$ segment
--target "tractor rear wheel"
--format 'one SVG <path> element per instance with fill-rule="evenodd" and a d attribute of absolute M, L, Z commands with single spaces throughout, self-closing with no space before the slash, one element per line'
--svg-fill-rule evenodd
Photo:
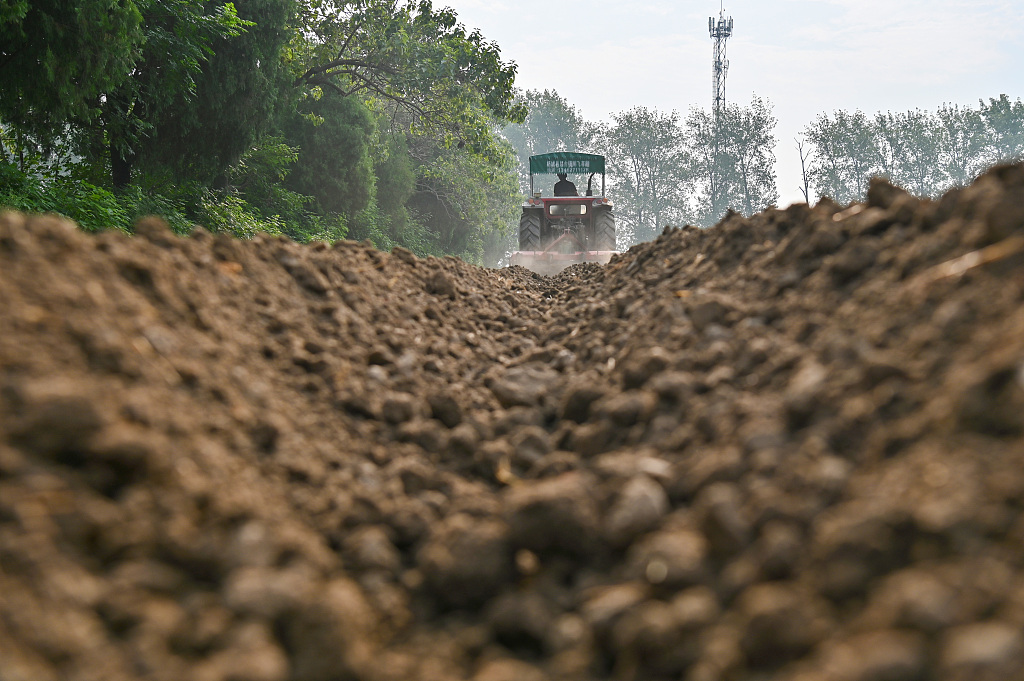
<path fill-rule="evenodd" d="M 539 212 L 533 211 L 528 212 L 524 211 L 521 217 L 519 228 L 519 249 L 522 251 L 537 251 L 541 250 L 540 246 L 541 240 L 541 216 Z"/>
<path fill-rule="evenodd" d="M 615 250 L 616 244 L 615 219 L 613 213 L 609 210 L 601 210 L 595 216 L 594 232 L 595 234 L 595 250 L 604 251 L 611 251 Z"/>

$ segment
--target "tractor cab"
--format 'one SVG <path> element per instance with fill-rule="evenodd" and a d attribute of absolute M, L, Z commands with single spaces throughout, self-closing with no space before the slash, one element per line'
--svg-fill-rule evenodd
<path fill-rule="evenodd" d="M 557 152 L 530 157 L 530 195 L 524 204 L 519 229 L 519 250 L 512 254 L 511 263 L 522 265 L 540 274 L 554 274 L 572 264 L 583 262 L 607 263 L 616 251 L 615 225 L 612 202 L 605 195 L 605 158 L 599 155 L 568 152 Z M 544 189 L 536 189 L 535 176 L 559 176 L 560 193 L 564 193 L 569 176 L 576 187 L 576 196 L 545 196 Z M 600 177 L 600 192 L 592 185 L 598 173 Z M 583 195 L 579 195 L 579 186 L 585 182 L 586 188 Z"/>

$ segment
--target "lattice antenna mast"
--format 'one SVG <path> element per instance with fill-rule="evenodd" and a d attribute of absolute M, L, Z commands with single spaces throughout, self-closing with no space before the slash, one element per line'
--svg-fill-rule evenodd
<path fill-rule="evenodd" d="M 726 40 L 732 35 L 733 27 L 733 17 L 726 18 L 724 14 L 724 6 L 720 6 L 720 13 L 717 23 L 713 17 L 709 17 L 709 33 L 714 42 L 713 75 L 713 98 L 714 112 L 716 119 L 725 101 L 725 84 L 729 63 L 726 57 Z"/>

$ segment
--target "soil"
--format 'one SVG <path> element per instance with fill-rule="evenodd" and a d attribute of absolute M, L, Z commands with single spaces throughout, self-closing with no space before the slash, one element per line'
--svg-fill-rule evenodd
<path fill-rule="evenodd" d="M 748 219 L 732 214 L 712 229 L 674 228 L 601 266 L 576 266 L 548 279 L 519 268 L 492 270 L 348 242 L 303 246 L 270 237 L 244 242 L 202 232 L 177 239 L 155 218 L 139 224 L 135 238 L 112 232 L 91 236 L 56 217 L 0 217 L 0 678 L 4 681 L 94 680 L 301 681 L 783 680 L 788 681 L 999 680 L 1024 676 L 1024 165 L 1001 167 L 932 203 L 875 181 L 864 204 L 769 209 Z"/>

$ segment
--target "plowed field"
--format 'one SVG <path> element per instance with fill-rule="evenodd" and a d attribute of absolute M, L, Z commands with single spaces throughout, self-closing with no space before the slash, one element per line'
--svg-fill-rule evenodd
<path fill-rule="evenodd" d="M 494 270 L 351 243 L 305 246 L 265 237 L 244 243 L 204 232 L 180 240 L 154 220 L 138 225 L 138 236 L 87 235 L 55 217 L 0 217 L 0 680 L 5 681 L 422 681 L 663 680 L 708 681 L 1013 681 L 1024 674 L 1024 165 L 996 168 L 967 188 L 930 203 L 875 181 L 865 204 L 803 206 L 727 218 L 712 229 L 672 229 L 601 266 L 579 266 L 547 279 L 518 268 Z"/>

